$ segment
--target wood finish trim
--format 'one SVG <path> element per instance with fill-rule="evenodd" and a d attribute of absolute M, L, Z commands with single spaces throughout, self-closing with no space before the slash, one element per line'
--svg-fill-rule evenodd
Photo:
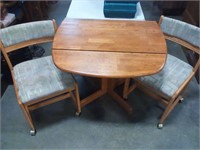
<path fill-rule="evenodd" d="M 162 14 L 159 20 L 159 24 L 158 22 L 159 26 L 160 26 L 163 20 L 164 16 Z"/>
<path fill-rule="evenodd" d="M 166 99 L 160 96 L 159 96 L 150 90 L 139 84 L 138 83 L 138 88 L 144 92 L 148 95 L 154 98 L 154 99 L 159 101 L 160 102 L 165 106 L 169 105 L 168 104 L 169 99 Z"/>
<path fill-rule="evenodd" d="M 55 19 L 52 20 L 53 22 L 55 33 L 57 30 L 57 25 Z"/>
<path fill-rule="evenodd" d="M 69 98 L 71 96 L 68 92 L 67 94 L 64 94 L 57 97 L 53 98 L 50 100 L 47 99 L 47 100 L 40 102 L 30 106 L 28 106 L 29 110 L 31 111 L 41 107 L 43 107 L 47 105 L 52 104 L 59 101 Z"/>
<path fill-rule="evenodd" d="M 53 48 L 52 54 L 55 65 L 59 68 L 64 71 L 82 75 L 94 77 L 115 78 L 124 78 L 133 77 L 158 73 L 163 67 L 165 63 L 166 59 L 166 54 L 156 54 L 134 53 L 129 53 L 107 52 L 98 52 L 86 51 L 58 50 L 54 50 Z"/>
<path fill-rule="evenodd" d="M 50 38 L 43 38 L 35 39 L 19 43 L 11 46 L 5 47 L 5 51 L 8 53 L 19 49 L 25 47 L 32 45 L 37 44 L 48 42 L 52 42 L 53 41 L 53 37 L 48 37 Z"/>
<path fill-rule="evenodd" d="M 194 71 L 196 73 L 199 68 L 200 64 L 200 60 L 199 58 L 196 64 L 193 69 L 193 73 Z"/>
<path fill-rule="evenodd" d="M 69 89 L 54 93 L 47 96 L 45 96 L 33 101 L 26 102 L 25 105 L 29 106 L 35 104 L 36 103 L 40 103 L 42 101 L 56 97 L 60 95 L 64 95 L 62 94 L 67 93 L 71 91 L 75 90 L 75 88 L 69 88 Z"/>
<path fill-rule="evenodd" d="M 11 72 L 12 72 L 13 68 L 13 66 L 7 53 L 1 41 L 0 42 L 0 46 L 5 59 Z"/>
<path fill-rule="evenodd" d="M 190 50 L 191 50 L 199 54 L 200 56 L 200 48 L 197 47 L 192 45 L 192 44 L 189 43 L 178 38 L 165 34 L 165 38 L 169 40 L 179 44 L 189 49 Z"/>

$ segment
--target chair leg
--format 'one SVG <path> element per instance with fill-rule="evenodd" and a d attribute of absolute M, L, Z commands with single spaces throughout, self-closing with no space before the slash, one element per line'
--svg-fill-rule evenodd
<path fill-rule="evenodd" d="M 160 119 L 159 123 L 158 124 L 158 128 L 162 128 L 163 126 L 163 124 L 166 119 L 177 104 L 179 101 L 181 97 L 180 95 L 179 97 L 174 100 L 174 98 L 171 99 L 163 114 Z"/>
<path fill-rule="evenodd" d="M 81 112 L 81 107 L 80 100 L 79 91 L 77 83 L 75 85 L 75 92 L 76 98 L 77 110 L 76 115 L 79 116 L 80 116 Z"/>
<path fill-rule="evenodd" d="M 27 119 L 31 129 L 30 132 L 30 133 L 33 137 L 36 133 L 35 127 L 34 127 L 32 119 L 29 111 L 27 107 L 22 104 L 20 104 L 20 106 L 24 113 L 26 118 Z"/>
<path fill-rule="evenodd" d="M 72 98 L 72 99 L 74 102 L 77 108 L 77 102 L 76 98 L 73 93 L 73 91 L 71 91 L 69 92 Z"/>

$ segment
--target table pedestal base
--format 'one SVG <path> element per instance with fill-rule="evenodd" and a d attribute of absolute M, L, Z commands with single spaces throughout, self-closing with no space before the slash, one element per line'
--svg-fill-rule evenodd
<path fill-rule="evenodd" d="M 83 107 L 90 103 L 96 99 L 102 96 L 107 93 L 114 99 L 112 100 L 114 100 L 126 111 L 130 114 L 132 113 L 132 107 L 121 97 L 114 91 L 114 89 L 116 86 L 116 79 L 112 79 L 102 78 L 101 81 L 101 89 L 98 90 L 89 96 L 85 98 L 82 100 L 81 101 L 81 107 Z"/>

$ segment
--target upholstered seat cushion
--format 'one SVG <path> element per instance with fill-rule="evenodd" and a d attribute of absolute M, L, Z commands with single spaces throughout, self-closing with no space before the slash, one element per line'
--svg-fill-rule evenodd
<path fill-rule="evenodd" d="M 34 59 L 29 61 L 23 62 L 14 66 L 14 79 L 16 80 L 16 84 L 19 90 L 19 95 L 23 103 L 29 102 L 42 97 L 52 94 L 56 92 L 62 91 L 69 88 L 74 88 L 74 80 L 71 74 L 64 72 L 63 72 L 56 67 L 53 62 L 52 57 L 53 56 L 46 56 L 48 57 L 43 57 L 38 59 Z"/>
<path fill-rule="evenodd" d="M 182 84 L 188 77 L 192 72 L 193 68 L 193 67 L 179 59 L 169 54 L 167 56 L 167 60 L 165 65 L 161 72 L 158 73 L 154 75 L 149 76 L 145 76 L 136 78 L 137 81 L 143 84 L 149 88 L 155 90 L 159 92 L 157 93 L 163 94 L 167 97 L 172 97 L 174 94 Z"/>

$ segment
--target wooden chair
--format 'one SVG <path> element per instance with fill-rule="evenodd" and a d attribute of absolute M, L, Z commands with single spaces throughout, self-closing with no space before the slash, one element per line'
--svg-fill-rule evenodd
<path fill-rule="evenodd" d="M 31 129 L 30 131 L 31 135 L 35 135 L 36 131 L 31 118 L 30 111 L 34 110 L 43 106 L 48 105 L 67 98 L 71 97 L 76 104 L 77 110 L 76 114 L 79 115 L 81 110 L 78 87 L 77 83 L 74 77 L 70 74 L 62 71 L 57 68 L 54 64 L 51 56 L 43 57 L 23 62 L 13 66 L 9 57 L 8 54 L 9 53 L 24 47 L 36 44 L 48 42 L 52 41 L 57 28 L 55 20 L 49 20 L 45 21 L 41 21 L 21 24 L 13 26 L 8 27 L 0 30 L 1 40 L 0 47 L 7 62 L 12 75 L 15 90 L 18 102 L 27 119 Z"/>
<path fill-rule="evenodd" d="M 194 75 L 198 68 L 200 63 L 199 59 L 194 67 L 183 61 L 169 54 L 168 53 L 166 63 L 163 69 L 158 73 L 154 75 L 133 78 L 134 82 L 129 88 L 130 79 L 126 79 L 124 87 L 123 96 L 126 99 L 129 93 L 133 91 L 137 87 L 155 99 L 160 101 L 166 107 L 162 115 L 158 124 L 158 128 L 162 128 L 164 122 L 170 113 L 178 103 L 178 102 L 183 100 L 182 96 L 189 83 Z M 159 24 L 163 32 L 166 39 L 174 42 L 190 50 L 199 55 L 200 53 L 200 28 L 197 27 L 184 22 L 173 19 L 167 17 L 161 16 Z"/>

